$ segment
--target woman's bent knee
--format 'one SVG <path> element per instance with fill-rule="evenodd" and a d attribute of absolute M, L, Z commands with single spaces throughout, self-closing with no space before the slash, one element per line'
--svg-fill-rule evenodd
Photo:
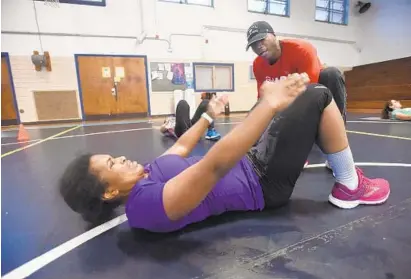
<path fill-rule="evenodd" d="M 319 84 L 311 84 L 307 86 L 306 92 L 302 95 L 306 95 L 306 98 L 311 102 L 315 104 L 317 104 L 321 111 L 322 111 L 332 102 L 333 98 L 333 96 L 329 89 L 323 85 Z"/>

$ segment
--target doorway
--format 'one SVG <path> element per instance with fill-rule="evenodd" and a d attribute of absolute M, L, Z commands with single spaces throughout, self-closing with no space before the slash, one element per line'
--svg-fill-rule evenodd
<path fill-rule="evenodd" d="M 117 55 L 87 55 L 79 54 L 75 56 L 83 118 L 84 120 L 117 119 L 125 118 L 146 117 L 150 115 L 149 106 L 148 81 L 147 70 L 147 56 Z"/>
<path fill-rule="evenodd" d="M 19 122 L 19 117 L 15 95 L 14 86 L 8 53 L 3 53 L 2 51 L 1 56 L 1 126 L 17 125 Z"/>

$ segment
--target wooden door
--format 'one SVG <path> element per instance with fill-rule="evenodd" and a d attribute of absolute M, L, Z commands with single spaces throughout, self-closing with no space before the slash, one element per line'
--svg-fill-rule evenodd
<path fill-rule="evenodd" d="M 87 119 L 106 118 L 111 116 L 114 107 L 116 106 L 115 102 L 115 98 L 112 94 L 113 82 L 112 78 L 104 78 L 102 74 L 103 68 L 112 68 L 112 58 L 107 56 L 77 56 L 77 62 L 78 72 L 82 98 L 83 113 L 86 118 Z"/>
<path fill-rule="evenodd" d="M 9 71 L 8 62 L 8 58 L 2 54 L 1 61 L 1 126 L 12 125 L 16 125 L 18 122 L 17 112 L 12 83 L 11 74 Z"/>
<path fill-rule="evenodd" d="M 119 117 L 119 118 L 147 116 L 148 108 L 147 87 L 145 62 L 144 58 L 139 57 L 119 56 L 77 56 L 77 64 L 82 96 L 83 108 L 83 112 L 86 119 L 98 119 Z"/>
<path fill-rule="evenodd" d="M 119 114 L 147 116 L 148 110 L 147 90 L 146 71 L 144 58 L 114 57 L 113 60 L 114 72 L 116 72 L 116 68 L 121 70 L 122 67 L 124 70 L 124 77 L 117 84 L 117 88 L 118 100 L 117 105 Z"/>

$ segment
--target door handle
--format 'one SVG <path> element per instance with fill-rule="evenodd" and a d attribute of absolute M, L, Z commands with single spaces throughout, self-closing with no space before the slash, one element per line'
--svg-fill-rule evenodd
<path fill-rule="evenodd" d="M 114 82 L 113 86 L 111 90 L 113 97 L 114 95 L 117 102 L 118 96 L 118 91 L 117 82 Z"/>

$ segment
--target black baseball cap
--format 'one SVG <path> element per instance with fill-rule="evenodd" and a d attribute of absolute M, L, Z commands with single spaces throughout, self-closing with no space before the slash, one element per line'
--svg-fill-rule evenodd
<path fill-rule="evenodd" d="M 267 34 L 272 33 L 270 34 L 275 34 L 273 29 L 269 23 L 265 21 L 257 21 L 252 24 L 249 28 L 247 32 L 247 41 L 248 41 L 246 49 L 247 51 L 251 45 L 256 42 L 262 40 L 266 38 Z"/>

